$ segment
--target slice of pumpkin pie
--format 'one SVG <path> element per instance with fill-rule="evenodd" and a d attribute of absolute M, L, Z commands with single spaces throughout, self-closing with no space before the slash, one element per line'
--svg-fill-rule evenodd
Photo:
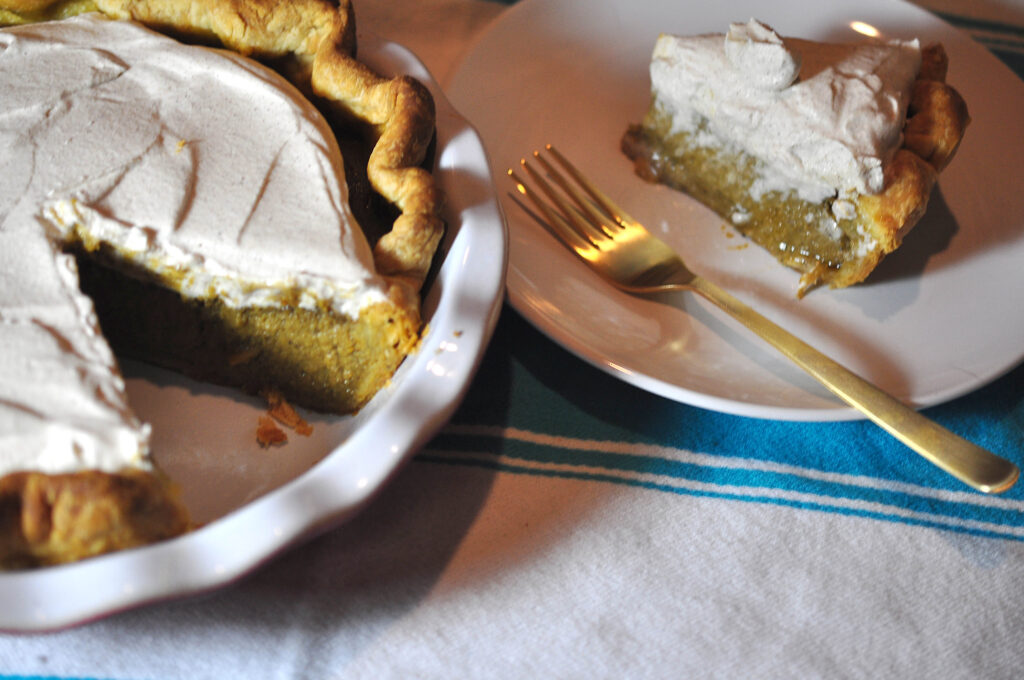
<path fill-rule="evenodd" d="M 820 284 L 843 288 L 864 280 L 884 257 L 895 250 L 924 213 L 938 173 L 951 161 L 969 120 L 964 100 L 945 81 L 947 58 L 940 44 L 921 48 L 917 41 L 879 41 L 857 44 L 831 44 L 781 37 L 767 25 L 752 19 L 744 24 L 731 24 L 728 33 L 683 37 L 662 34 L 657 40 L 650 65 L 652 96 L 648 113 L 640 124 L 628 127 L 621 144 L 641 177 L 682 190 L 701 201 L 786 265 L 801 272 L 799 295 Z"/>

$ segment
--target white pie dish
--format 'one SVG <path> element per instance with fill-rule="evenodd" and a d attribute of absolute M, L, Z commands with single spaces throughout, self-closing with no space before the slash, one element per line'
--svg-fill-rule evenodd
<path fill-rule="evenodd" d="M 360 34 L 359 58 L 383 74 L 409 74 L 429 85 L 437 107 L 437 140 L 434 172 L 446 196 L 447 233 L 437 257 L 436 272 L 425 291 L 423 313 L 429 331 L 417 352 L 405 361 L 389 385 L 355 416 L 333 417 L 306 414 L 315 429 L 311 438 L 293 437 L 282 449 L 260 449 L 255 438 L 255 423 L 265 404 L 234 391 L 198 383 L 167 372 L 134 363 L 124 366 L 132 406 L 141 417 L 153 424 L 153 450 L 158 463 L 182 488 L 186 504 L 200 528 L 176 539 L 66 565 L 0 574 L 0 631 L 50 630 L 73 625 L 150 602 L 212 590 L 241 577 L 287 547 L 338 524 L 355 514 L 406 460 L 447 421 L 463 397 L 497 321 L 503 299 L 507 236 L 482 143 L 470 124 L 456 112 L 420 61 L 401 45 Z"/>

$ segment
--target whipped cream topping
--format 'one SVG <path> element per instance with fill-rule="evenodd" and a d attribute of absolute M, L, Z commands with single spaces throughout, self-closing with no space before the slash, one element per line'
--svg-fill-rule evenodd
<path fill-rule="evenodd" d="M 146 465 L 148 429 L 129 412 L 116 362 L 99 332 L 91 302 L 79 292 L 74 260 L 60 252 L 60 242 L 74 234 L 86 243 L 108 243 L 122 255 L 180 284 L 184 296 L 219 297 L 232 306 L 298 305 L 356 315 L 365 305 L 385 299 L 385 283 L 374 273 L 370 248 L 349 210 L 340 151 L 325 121 L 289 83 L 257 64 L 227 52 L 183 45 L 135 24 L 86 15 L 68 20 L 0 30 L 0 348 L 0 475 L 23 468 L 54 472 L 92 468 L 113 471 L 125 465 Z"/>
<path fill-rule="evenodd" d="M 732 23 L 725 37 L 724 52 L 734 70 L 745 74 L 752 87 L 759 90 L 781 90 L 791 85 L 797 78 L 801 64 L 800 55 L 786 47 L 781 37 L 767 26 L 752 19 L 746 24 Z"/>
<path fill-rule="evenodd" d="M 78 291 L 75 261 L 68 255 L 54 255 L 52 246 L 45 238 L 29 238 L 22 232 L 0 228 L 0 348 L 0 466 L 0 476 L 20 470 L 60 473 L 92 468 L 114 473 L 125 466 L 150 467 L 146 455 L 150 429 L 132 414 L 125 401 L 125 387 L 107 343 L 100 336 L 91 302 Z M 36 224 L 36 235 L 43 230 Z"/>
<path fill-rule="evenodd" d="M 881 192 L 884 184 L 884 165 L 902 142 L 902 132 L 911 86 L 920 68 L 920 48 L 917 41 L 896 41 L 849 45 L 834 45 L 781 37 L 767 25 L 752 19 L 745 24 L 732 24 L 728 33 L 687 37 L 661 35 L 656 43 L 650 67 L 653 95 L 657 104 L 673 117 L 673 132 L 689 132 L 698 145 L 732 148 L 763 161 L 763 173 L 752 189 L 755 199 L 769 191 L 796 191 L 801 198 L 812 202 Z"/>

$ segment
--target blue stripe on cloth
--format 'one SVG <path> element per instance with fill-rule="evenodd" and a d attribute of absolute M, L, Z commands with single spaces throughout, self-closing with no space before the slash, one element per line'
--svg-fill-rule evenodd
<path fill-rule="evenodd" d="M 698 481 L 719 486 L 739 486 L 747 488 L 769 488 L 895 505 L 912 510 L 1007 524 L 1024 523 L 1024 503 L 1008 501 L 995 506 L 971 504 L 974 496 L 928 494 L 926 490 L 916 486 L 897 486 L 883 480 L 867 480 L 835 475 L 821 475 L 805 468 L 772 469 L 758 463 L 730 460 L 726 467 L 707 454 L 699 462 L 691 455 L 682 460 L 659 456 L 602 450 L 602 442 L 587 443 L 586 449 L 570 448 L 575 442 L 532 442 L 517 438 L 515 433 L 495 431 L 488 435 L 454 428 L 445 431 L 430 446 L 431 451 L 474 453 L 491 452 L 500 447 L 502 459 L 519 461 L 525 464 L 541 464 L 568 467 L 589 467 L 618 472 L 621 476 L 650 475 L 673 479 Z"/>
<path fill-rule="evenodd" d="M 1024 538 L 1024 489 L 1020 485 L 999 498 L 978 494 L 934 467 L 867 421 L 844 423 L 801 423 L 766 421 L 707 411 L 652 395 L 595 370 L 537 332 L 511 308 L 505 309 L 477 381 L 449 426 L 425 447 L 418 460 L 487 467 L 508 472 L 606 481 L 685 494 L 787 505 L 993 536 Z M 1019 386 L 1024 383 L 1024 366 L 967 397 L 928 410 L 928 415 L 961 435 L 1020 462 L 1024 446 L 1024 403 Z"/>
<path fill-rule="evenodd" d="M 812 497 L 846 505 L 886 506 L 908 514 L 935 517 L 937 521 L 977 525 L 982 523 L 1008 528 L 1024 536 L 1024 502 L 1000 498 L 995 499 L 968 492 L 951 492 L 875 479 L 834 474 L 802 468 L 775 466 L 756 460 L 739 460 L 686 452 L 636 447 L 613 442 L 578 441 L 507 430 L 453 427 L 434 440 L 424 454 L 436 459 L 475 464 L 488 460 L 538 471 L 593 472 L 626 483 L 656 479 L 672 487 L 692 482 L 701 487 L 723 489 L 743 489 L 745 494 L 763 495 L 769 493 L 805 498 Z M 653 452 L 645 455 L 628 452 L 631 448 Z"/>

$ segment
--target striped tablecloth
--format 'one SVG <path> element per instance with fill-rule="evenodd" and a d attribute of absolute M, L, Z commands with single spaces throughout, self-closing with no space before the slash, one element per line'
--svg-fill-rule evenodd
<path fill-rule="evenodd" d="M 997 498 L 969 492 L 865 422 L 815 424 L 760 421 L 705 411 L 643 393 L 586 365 L 536 331 L 509 307 L 462 409 L 356 520 L 277 559 L 240 583 L 204 597 L 142 608 L 61 633 L 0 637 L 0 678 L 412 678 L 867 677 L 1014 678 L 1024 672 L 1024 484 Z M 363 2 L 360 21 L 417 51 L 443 83 L 462 49 L 504 6 L 479 0 Z M 943 425 L 1019 463 L 1024 462 L 1024 367 L 987 387 L 927 413 Z M 1024 77 L 1024 2 L 924 0 L 923 4 L 986 46 Z"/>

